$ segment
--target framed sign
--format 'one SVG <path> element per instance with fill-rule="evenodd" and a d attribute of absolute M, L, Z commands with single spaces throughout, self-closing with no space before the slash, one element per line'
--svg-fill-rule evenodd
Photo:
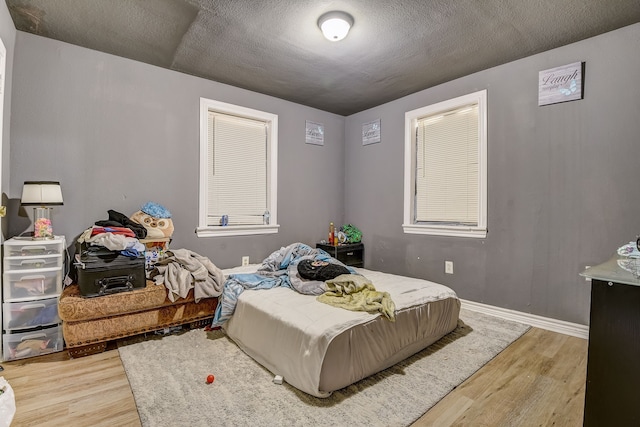
<path fill-rule="evenodd" d="M 381 132 L 380 119 L 379 119 L 363 124 L 362 129 L 362 144 L 367 145 L 375 143 L 379 143 L 381 139 Z"/>
<path fill-rule="evenodd" d="M 305 132 L 306 130 L 305 143 L 309 144 L 320 145 L 324 145 L 324 125 L 322 124 L 309 121 L 306 121 Z"/>
<path fill-rule="evenodd" d="M 584 61 L 574 63 L 541 71 L 539 73 L 538 105 L 540 106 L 570 101 L 583 99 L 584 91 L 583 81 L 584 69 Z"/>

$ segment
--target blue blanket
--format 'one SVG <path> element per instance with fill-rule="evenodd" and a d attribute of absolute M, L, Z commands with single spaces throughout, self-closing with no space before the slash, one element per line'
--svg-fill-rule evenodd
<path fill-rule="evenodd" d="M 293 289 L 288 273 L 289 267 L 297 264 L 301 259 L 312 257 L 319 260 L 338 262 L 322 249 L 314 249 L 302 243 L 295 243 L 274 252 L 265 259 L 256 273 L 242 274 L 231 274 L 224 283 L 223 292 L 219 297 L 217 306 L 212 323 L 212 327 L 222 326 L 234 313 L 240 294 L 245 290 L 270 289 L 276 287 L 287 287 Z"/>

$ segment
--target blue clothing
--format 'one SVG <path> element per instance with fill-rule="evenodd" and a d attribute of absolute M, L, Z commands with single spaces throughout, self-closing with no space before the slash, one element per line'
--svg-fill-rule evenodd
<path fill-rule="evenodd" d="M 265 259 L 256 273 L 242 274 L 231 274 L 224 283 L 223 291 L 219 298 L 211 327 L 222 326 L 234 313 L 240 294 L 245 290 L 269 289 L 282 286 L 293 289 L 288 273 L 288 267 L 295 264 L 302 259 L 311 257 L 324 261 L 333 260 L 328 253 L 320 249 L 314 249 L 302 243 L 294 243 L 275 252 Z"/>

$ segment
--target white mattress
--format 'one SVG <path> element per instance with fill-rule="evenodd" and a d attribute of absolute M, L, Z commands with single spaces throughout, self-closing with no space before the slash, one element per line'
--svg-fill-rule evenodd
<path fill-rule="evenodd" d="M 363 269 L 356 269 L 370 280 L 378 291 L 388 291 L 396 306 L 396 322 L 391 322 L 379 314 L 349 311 L 318 302 L 315 296 L 303 295 L 288 288 L 277 288 L 265 290 L 247 290 L 240 295 L 235 313 L 224 327 L 229 337 L 235 341 L 242 350 L 275 375 L 281 375 L 288 384 L 317 397 L 328 397 L 332 392 L 389 367 L 433 343 L 456 327 L 460 308 L 460 303 L 454 291 L 446 286 L 424 280 L 389 274 Z M 225 274 L 255 271 L 256 266 L 226 270 Z"/>

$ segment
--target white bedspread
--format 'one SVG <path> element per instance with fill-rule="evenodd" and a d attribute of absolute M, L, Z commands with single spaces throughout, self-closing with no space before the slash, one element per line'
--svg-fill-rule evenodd
<path fill-rule="evenodd" d="M 319 390 L 320 373 L 327 348 L 332 339 L 348 328 L 371 321 L 381 315 L 345 310 L 317 302 L 315 296 L 303 295 L 287 288 L 273 288 L 275 289 L 246 291 L 240 296 L 235 313 L 225 327 L 228 334 L 244 351 L 276 375 L 282 375 L 288 383 L 305 392 L 318 397 L 327 397 L 330 393 Z M 389 292 L 396 306 L 396 313 L 408 308 L 434 301 L 457 297 L 453 290 L 445 286 L 428 281 L 363 269 L 357 270 L 371 281 L 377 290 Z M 249 268 L 225 270 L 225 274 L 254 271 Z"/>

